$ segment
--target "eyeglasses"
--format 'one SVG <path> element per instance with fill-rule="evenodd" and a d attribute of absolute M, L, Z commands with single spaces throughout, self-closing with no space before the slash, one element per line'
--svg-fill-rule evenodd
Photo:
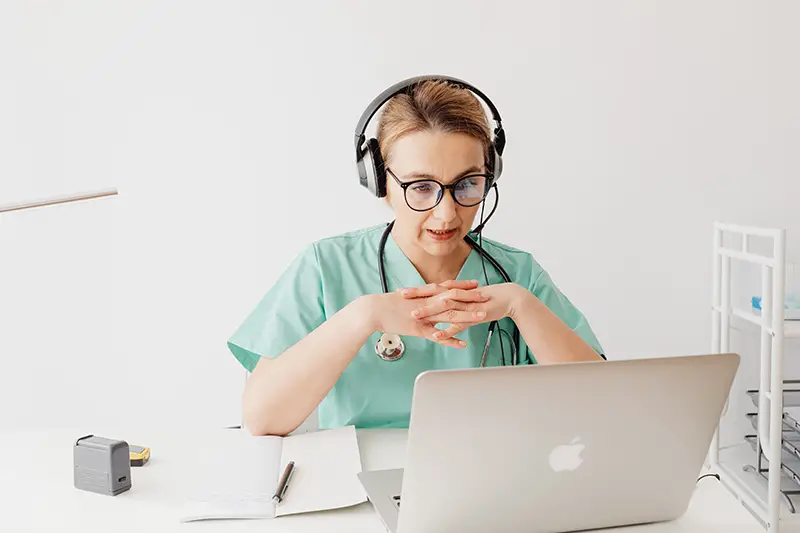
<path fill-rule="evenodd" d="M 479 204 L 485 197 L 488 191 L 488 185 L 491 180 L 491 174 L 470 174 L 462 177 L 449 185 L 445 185 L 433 179 L 422 179 L 405 182 L 400 181 L 394 173 L 387 167 L 386 172 L 392 176 L 399 186 L 403 189 L 406 203 L 414 211 L 426 211 L 432 209 L 438 205 L 442 199 L 445 191 L 449 189 L 456 203 L 464 207 L 471 207 Z"/>

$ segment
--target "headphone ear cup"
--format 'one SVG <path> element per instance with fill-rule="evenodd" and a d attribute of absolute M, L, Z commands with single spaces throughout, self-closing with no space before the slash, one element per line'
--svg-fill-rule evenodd
<path fill-rule="evenodd" d="M 373 194 L 379 198 L 386 197 L 386 175 L 384 161 L 381 154 L 378 141 L 374 138 L 370 138 L 367 145 L 367 148 L 370 155 L 372 180 L 373 186 Z"/>
<path fill-rule="evenodd" d="M 496 150 L 494 144 L 490 144 L 488 152 L 488 161 L 489 171 L 493 176 L 492 180 L 488 187 L 490 187 L 495 184 L 498 180 L 502 172 L 503 166 L 502 156 L 499 155 Z"/>
<path fill-rule="evenodd" d="M 501 155 L 497 154 L 495 154 L 495 174 L 494 183 L 498 180 L 502 173 L 503 169 L 503 160 Z"/>
<path fill-rule="evenodd" d="M 385 196 L 385 172 L 383 159 L 381 155 L 378 143 L 376 139 L 370 138 L 361 152 L 361 157 L 357 162 L 360 184 L 369 190 L 371 194 L 380 198 Z"/>

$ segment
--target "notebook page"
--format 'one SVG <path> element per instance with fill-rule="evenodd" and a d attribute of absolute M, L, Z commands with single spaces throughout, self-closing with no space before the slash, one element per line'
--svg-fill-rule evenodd
<path fill-rule="evenodd" d="M 271 499 L 277 484 L 282 442 L 281 437 L 256 437 L 240 430 L 221 430 L 210 435 L 207 441 L 198 443 L 194 455 L 188 498 L 181 514 L 181 522 L 209 519 L 242 518 L 273 518 L 275 509 Z"/>
<path fill-rule="evenodd" d="M 289 461 L 295 461 L 295 469 L 282 502 L 277 507 L 275 516 L 347 507 L 367 501 L 367 497 L 357 476 L 361 471 L 361 462 L 355 428 L 351 426 L 341 428 L 331 429 L 284 437 L 280 463 L 280 473 Z"/>

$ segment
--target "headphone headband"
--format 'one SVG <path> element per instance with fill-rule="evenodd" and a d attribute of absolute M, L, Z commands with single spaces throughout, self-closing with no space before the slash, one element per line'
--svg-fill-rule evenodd
<path fill-rule="evenodd" d="M 377 139 L 373 137 L 367 140 L 365 132 L 368 124 L 372 118 L 383 105 L 393 97 L 408 90 L 420 82 L 430 80 L 438 80 L 447 82 L 472 92 L 484 102 L 489 108 L 496 125 L 493 137 L 488 149 L 486 165 L 493 177 L 487 185 L 487 189 L 495 184 L 502 172 L 502 155 L 506 141 L 499 112 L 491 100 L 481 91 L 465 81 L 447 76 L 433 75 L 423 75 L 406 79 L 389 87 L 372 100 L 362 114 L 356 126 L 355 139 L 356 162 L 360 184 L 365 187 L 374 195 L 380 198 L 384 197 L 387 191 L 386 184 L 385 165 Z"/>
<path fill-rule="evenodd" d="M 357 157 L 360 157 L 361 150 L 366 140 L 365 131 L 371 119 L 384 104 L 393 97 L 405 91 L 422 81 L 431 80 L 437 80 L 446 81 L 471 91 L 487 104 L 490 110 L 493 118 L 497 125 L 494 131 L 495 137 L 495 149 L 498 155 L 502 155 L 505 142 L 505 137 L 499 112 L 491 100 L 481 91 L 467 82 L 453 77 L 437 75 L 421 75 L 401 81 L 389 87 L 372 100 L 360 117 L 355 130 L 355 146 Z"/>

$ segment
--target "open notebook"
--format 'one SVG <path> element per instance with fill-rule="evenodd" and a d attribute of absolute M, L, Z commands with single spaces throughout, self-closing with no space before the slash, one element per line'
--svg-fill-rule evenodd
<path fill-rule="evenodd" d="M 354 426 L 347 427 L 281 437 L 254 437 L 241 430 L 222 430 L 197 448 L 188 489 L 188 497 L 181 511 L 181 522 L 209 519 L 258 518 L 272 518 L 284 515 L 348 507 L 368 500 L 357 476 L 361 471 L 360 455 Z M 295 468 L 283 500 L 276 506 L 270 501 L 288 461 L 295 461 Z"/>

